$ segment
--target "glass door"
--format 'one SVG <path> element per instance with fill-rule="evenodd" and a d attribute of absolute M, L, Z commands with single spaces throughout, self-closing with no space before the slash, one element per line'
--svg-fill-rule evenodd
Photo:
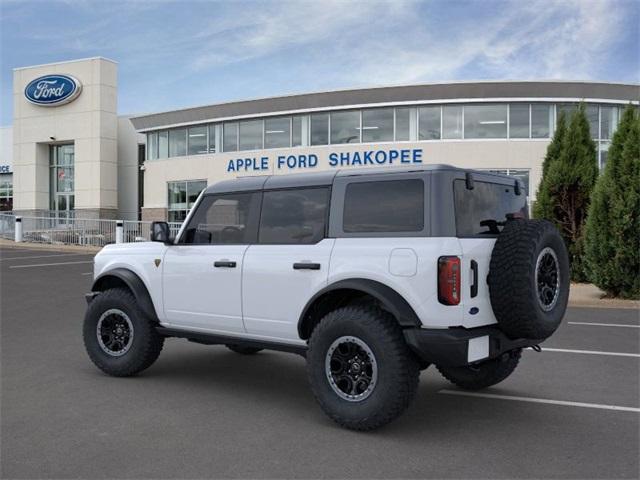
<path fill-rule="evenodd" d="M 68 144 L 66 145 L 51 145 L 50 150 L 50 208 L 55 218 L 64 224 L 69 219 L 73 218 L 74 214 L 75 201 L 74 188 L 74 144 Z"/>

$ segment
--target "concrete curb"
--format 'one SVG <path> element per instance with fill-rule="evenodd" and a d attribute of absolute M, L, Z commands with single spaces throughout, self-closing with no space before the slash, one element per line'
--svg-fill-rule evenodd
<path fill-rule="evenodd" d="M 640 301 L 611 298 L 605 298 L 605 293 L 593 284 L 572 283 L 570 288 L 569 307 L 576 307 L 601 308 L 612 308 L 633 309 L 640 310 Z"/>

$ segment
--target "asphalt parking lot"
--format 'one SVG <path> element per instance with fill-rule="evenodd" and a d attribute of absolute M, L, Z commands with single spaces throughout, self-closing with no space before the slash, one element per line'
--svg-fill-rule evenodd
<path fill-rule="evenodd" d="M 0 353 L 1 365 L 0 450 L 1 478 L 486 478 L 638 478 L 640 442 L 640 323 L 637 310 L 571 308 L 557 334 L 544 344 L 541 354 L 528 350 L 516 372 L 502 384 L 481 392 L 483 396 L 462 395 L 432 368 L 423 372 L 416 402 L 398 421 L 380 430 L 364 434 L 339 429 L 319 410 L 307 385 L 304 360 L 296 355 L 264 351 L 253 357 L 235 354 L 222 347 L 208 347 L 173 338 L 167 341 L 159 361 L 137 378 L 116 379 L 102 374 L 89 362 L 82 343 L 81 326 L 85 305 L 83 295 L 91 286 L 92 255 L 3 247 L 0 251 L 1 298 Z"/>

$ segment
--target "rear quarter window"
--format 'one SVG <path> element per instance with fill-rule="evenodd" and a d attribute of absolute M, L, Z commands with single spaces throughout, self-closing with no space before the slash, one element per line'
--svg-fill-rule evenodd
<path fill-rule="evenodd" d="M 398 180 L 363 182 L 351 183 L 347 185 L 345 194 L 343 218 L 343 231 L 347 233 L 402 232 L 421 232 L 424 228 L 424 182 L 420 179 L 409 179 L 405 180 Z"/>
<path fill-rule="evenodd" d="M 516 195 L 513 186 L 494 183 L 475 181 L 474 188 L 470 190 L 466 188 L 466 182 L 460 179 L 454 181 L 455 220 L 457 236 L 462 237 L 485 236 L 494 236 L 498 235 L 509 215 L 519 216 L 525 218 L 527 215 L 525 194 Z"/>

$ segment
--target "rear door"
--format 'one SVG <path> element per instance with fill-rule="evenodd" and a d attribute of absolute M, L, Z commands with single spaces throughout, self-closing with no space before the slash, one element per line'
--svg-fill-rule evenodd
<path fill-rule="evenodd" d="M 472 188 L 468 188 L 467 182 L 462 178 L 454 180 L 454 194 L 456 230 L 463 252 L 461 269 L 462 273 L 461 279 L 462 301 L 464 305 L 464 325 L 470 327 L 484 325 L 496 322 L 491 305 L 487 280 L 493 247 L 508 215 L 525 218 L 527 214 L 526 197 L 523 190 L 516 194 L 515 179 L 511 183 L 506 179 L 480 175 L 475 177 Z"/>
<path fill-rule="evenodd" d="M 326 230 L 329 204 L 330 190 L 328 186 L 318 186 L 265 191 L 263 195 L 258 242 L 247 249 L 244 260 L 242 284 L 243 297 L 242 301 L 244 323 L 248 334 L 282 340 L 300 340 L 297 330 L 298 318 L 305 304 L 314 293 L 326 285 L 331 253 L 335 240 L 326 238 Z"/>

